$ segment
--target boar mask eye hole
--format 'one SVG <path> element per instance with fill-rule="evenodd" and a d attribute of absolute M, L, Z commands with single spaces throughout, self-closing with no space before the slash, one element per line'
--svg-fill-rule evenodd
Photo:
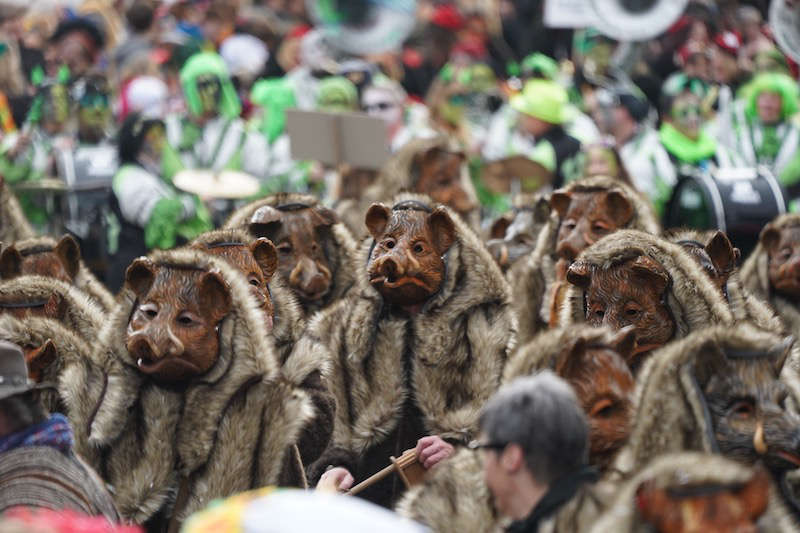
<path fill-rule="evenodd" d="M 413 251 L 417 254 L 420 254 L 424 252 L 424 246 L 421 244 L 417 244 L 413 247 Z"/>
<path fill-rule="evenodd" d="M 150 319 L 155 319 L 158 314 L 158 309 L 156 305 L 152 304 L 145 304 L 140 307 L 140 309 L 145 316 Z"/>
<path fill-rule="evenodd" d="M 625 315 L 632 318 L 638 316 L 640 312 L 639 308 L 634 306 L 627 306 L 625 309 Z"/>
<path fill-rule="evenodd" d="M 563 225 L 566 229 L 571 230 L 575 228 L 576 226 L 576 222 L 571 220 L 570 220 L 563 222 Z"/>
<path fill-rule="evenodd" d="M 395 246 L 395 241 L 390 239 L 384 242 L 384 246 L 389 249 L 393 249 Z"/>
<path fill-rule="evenodd" d="M 258 279 L 254 277 L 251 277 L 249 280 L 249 284 L 255 287 L 259 287 L 260 285 L 260 283 Z"/>
<path fill-rule="evenodd" d="M 194 322 L 193 318 L 187 314 L 186 315 L 185 313 L 180 315 L 177 319 L 177 321 L 180 325 L 185 326 L 190 326 L 195 323 Z"/>
<path fill-rule="evenodd" d="M 748 401 L 739 401 L 734 404 L 731 408 L 731 412 L 736 416 L 740 418 L 749 418 L 753 416 L 755 411 L 754 405 Z"/>

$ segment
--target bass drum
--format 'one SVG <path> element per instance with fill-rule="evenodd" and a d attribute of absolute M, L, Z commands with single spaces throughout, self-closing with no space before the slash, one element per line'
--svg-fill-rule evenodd
<path fill-rule="evenodd" d="M 786 213 L 787 203 L 784 191 L 771 172 L 764 167 L 754 168 L 737 168 L 719 169 L 681 178 L 675 187 L 665 213 L 664 228 L 685 227 L 704 230 L 720 229 L 726 233 L 734 245 L 740 249 L 743 259 L 751 252 L 758 242 L 759 234 L 763 226 L 779 215 Z"/>

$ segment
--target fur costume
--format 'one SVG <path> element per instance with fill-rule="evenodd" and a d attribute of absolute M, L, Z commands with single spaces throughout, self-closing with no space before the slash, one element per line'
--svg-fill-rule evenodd
<path fill-rule="evenodd" d="M 56 279 L 39 276 L 21 276 L 13 279 L 0 282 L 0 300 L 22 301 L 28 303 L 46 302 L 51 296 L 57 296 L 61 298 L 64 314 L 61 324 L 67 329 L 77 334 L 77 336 L 90 345 L 96 341 L 100 329 L 105 321 L 103 312 L 89 295 L 76 287 Z"/>
<path fill-rule="evenodd" d="M 502 530 L 503 526 L 492 501 L 483 477 L 482 463 L 476 452 L 464 449 L 460 451 L 450 459 L 437 466 L 423 484 L 410 489 L 396 507 L 397 513 L 422 523 L 437 532 L 473 531 L 477 533 L 488 533 Z M 545 368 L 554 369 L 559 355 L 580 338 L 585 339 L 588 345 L 608 345 L 614 336 L 610 329 L 585 327 L 578 332 L 562 328 L 542 333 L 531 342 L 519 348 L 509 359 L 504 369 L 503 382 L 507 383 L 518 377 L 532 374 Z M 476 524 L 482 524 L 478 530 Z"/>
<path fill-rule="evenodd" d="M 637 490 L 643 482 L 653 480 L 658 488 L 704 484 L 719 485 L 744 484 L 752 478 L 753 469 L 719 455 L 693 452 L 686 452 L 662 455 L 656 458 L 631 479 L 624 483 L 617 489 L 615 501 L 600 517 L 588 531 L 595 533 L 613 532 L 618 533 L 643 533 L 653 531 L 653 526 L 645 523 L 637 511 L 636 500 Z M 796 530 L 772 487 L 769 507 L 759 521 L 760 531 L 779 532 L 790 532 Z"/>
<path fill-rule="evenodd" d="M 439 292 L 430 298 L 419 313 L 411 317 L 391 313 L 380 295 L 368 282 L 366 266 L 373 241 L 367 238 L 360 249 L 358 285 L 346 298 L 313 318 L 302 342 L 304 350 L 329 354 L 332 361 L 331 387 L 338 400 L 332 444 L 312 469 L 317 475 L 328 465 L 347 466 L 358 480 L 386 466 L 390 455 L 399 455 L 404 450 L 395 447 L 415 445 L 418 438 L 428 434 L 464 444 L 476 435 L 479 410 L 499 384 L 504 363 L 514 344 L 516 324 L 511 310 L 509 288 L 498 268 L 478 238 L 456 214 L 446 208 L 456 228 L 456 240 L 445 255 L 445 272 Z M 432 205 L 425 197 L 401 194 L 393 204 L 411 199 Z M 398 494 L 394 490 L 375 498 L 386 506 Z"/>
<path fill-rule="evenodd" d="M 0 177 L 0 243 L 5 243 L 6 245 L 19 240 L 33 238 L 36 234 L 33 228 L 28 221 L 24 214 L 17 198 L 6 182 Z"/>
<path fill-rule="evenodd" d="M 388 202 L 397 195 L 404 192 L 413 193 L 417 177 L 414 161 L 417 155 L 433 148 L 440 148 L 447 151 L 458 152 L 463 151 L 451 143 L 446 136 L 441 135 L 431 138 L 420 138 L 410 141 L 387 161 L 372 184 L 365 189 L 359 201 L 351 202 L 342 202 L 336 207 L 336 211 L 355 237 L 359 239 L 368 235 L 364 223 L 364 217 L 371 204 L 378 202 Z M 476 205 L 478 205 L 477 194 L 471 181 L 466 163 L 462 167 L 460 184 Z M 479 227 L 479 210 L 475 209 L 467 223 L 471 228 L 475 229 Z"/>
<path fill-rule="evenodd" d="M 286 473 L 299 465 L 299 455 L 295 445 L 304 426 L 314 413 L 311 400 L 299 386 L 310 370 L 320 366 L 319 355 L 308 351 L 305 357 L 292 358 L 282 368 L 263 326 L 263 320 L 244 278 L 223 260 L 194 249 L 152 253 L 151 259 L 155 264 L 219 272 L 230 288 L 233 305 L 231 310 L 219 325 L 219 358 L 212 368 L 181 391 L 160 386 L 140 374 L 126 347 L 126 332 L 130 316 L 137 303 L 136 294 L 126 286 L 119 295 L 117 308 L 101 333 L 96 357 L 104 366 L 105 381 L 100 403 L 85 423 L 89 430 L 89 442 L 104 452 L 102 475 L 116 488 L 115 499 L 121 515 L 134 523 L 157 522 L 170 518 L 179 522 L 214 499 L 269 484 L 304 484 L 304 477 L 289 478 Z"/>
<path fill-rule="evenodd" d="M 740 272 L 737 270 L 730 274 L 726 288 L 726 299 L 736 322 L 747 321 L 757 325 L 763 329 L 779 333 L 785 330 L 781 321 L 761 297 L 754 296 L 751 291 L 744 287 L 741 277 Z M 671 242 L 678 244 L 682 241 L 693 241 L 705 247 L 717 232 L 683 229 L 669 234 L 665 238 Z"/>
<path fill-rule="evenodd" d="M 514 309 L 519 321 L 519 332 L 518 336 L 520 345 L 529 341 L 539 332 L 547 327 L 552 303 L 551 288 L 556 276 L 556 264 L 558 260 L 556 253 L 557 237 L 561 221 L 554 209 L 549 220 L 540 232 L 534 249 L 527 258 L 520 259 L 509 269 L 506 276 L 512 287 Z M 617 180 L 605 177 L 591 177 L 574 182 L 564 187 L 566 192 L 618 191 L 630 201 L 634 208 L 634 214 L 626 228 L 639 230 L 656 235 L 661 232 L 650 205 L 640 194 Z"/>
<path fill-rule="evenodd" d="M 79 289 L 83 291 L 104 311 L 109 311 L 113 309 L 115 304 L 114 296 L 108 290 L 92 273 L 81 259 L 78 273 L 74 280 L 73 284 Z M 46 252 L 53 251 L 58 243 L 51 237 L 43 236 L 14 242 L 14 247 L 24 256 L 30 253 L 34 250 L 38 252 Z"/>
<path fill-rule="evenodd" d="M 353 263 L 356 253 L 357 245 L 350 232 L 343 223 L 338 222 L 332 226 L 333 242 L 327 242 L 324 248 L 324 254 L 328 261 L 332 276 L 331 289 L 323 299 L 321 307 L 308 309 L 307 317 L 314 312 L 327 307 L 344 297 L 347 293 L 356 283 L 355 269 Z M 231 215 L 224 228 L 246 228 L 253 214 L 260 208 L 264 206 L 276 206 L 290 204 L 302 204 L 313 207 L 319 204 L 318 200 L 313 196 L 289 193 L 280 193 L 257 201 L 241 208 Z M 287 286 L 288 280 L 282 280 L 283 284 Z M 363 213 L 361 223 L 363 227 Z"/>
<path fill-rule="evenodd" d="M 741 350 L 759 350 L 772 348 L 783 341 L 783 337 L 757 328 L 749 324 L 738 324 L 735 329 L 726 324 L 697 331 L 685 338 L 672 342 L 658 350 L 646 361 L 639 375 L 635 404 L 637 410 L 628 444 L 620 451 L 613 465 L 613 470 L 624 478 L 630 477 L 661 455 L 686 451 L 719 453 L 706 403 L 693 372 L 694 365 L 707 349 L 707 344 L 710 340 L 718 346 Z M 777 501 L 770 508 L 782 509 L 785 504 Z"/>
<path fill-rule="evenodd" d="M 501 519 L 493 504 L 491 494 L 484 480 L 483 465 L 478 452 L 462 448 L 453 456 L 435 467 L 422 484 L 416 486 L 407 491 L 396 507 L 396 512 L 402 516 L 416 521 L 439 533 L 454 532 L 493 533 L 502 531 Z"/>
<path fill-rule="evenodd" d="M 666 303 L 676 326 L 673 340 L 685 337 L 691 332 L 714 325 L 732 325 L 735 318 L 719 291 L 691 257 L 679 246 L 663 239 L 643 232 L 631 230 L 621 230 L 603 238 L 582 252 L 577 259 L 599 268 L 606 269 L 630 259 L 643 255 L 652 258 L 663 266 L 671 278 L 666 295 Z M 561 309 L 561 324 L 565 327 L 585 323 L 584 292 L 580 287 L 572 286 L 568 289 L 566 300 Z"/>
<path fill-rule="evenodd" d="M 309 464 L 318 458 L 328 443 L 332 429 L 335 406 L 335 401 L 322 380 L 327 368 L 324 359 L 316 359 L 317 366 L 307 365 L 306 374 L 297 376 L 298 382 L 314 402 L 315 414 L 306 427 L 298 445 L 304 464 Z M 303 361 L 311 359 L 303 352 L 292 352 L 296 341 L 302 336 L 306 323 L 302 315 L 302 310 L 292 291 L 278 278 L 276 273 L 269 282 L 269 290 L 273 305 L 273 327 L 268 333 L 272 340 L 281 365 L 291 367 L 295 358 Z M 248 246 L 254 238 L 242 229 L 227 229 L 205 233 L 193 241 L 191 245 L 222 243 L 242 243 Z"/>
<path fill-rule="evenodd" d="M 790 332 L 796 337 L 800 337 L 800 310 L 796 305 L 779 295 L 775 294 L 771 291 L 768 273 L 769 261 L 769 256 L 767 251 L 761 243 L 759 243 L 742 266 L 741 277 L 744 287 L 757 297 L 768 303 L 773 308 Z M 779 230 L 785 227 L 794 226 L 800 226 L 800 214 L 787 214 L 779 217 L 768 225 Z"/>

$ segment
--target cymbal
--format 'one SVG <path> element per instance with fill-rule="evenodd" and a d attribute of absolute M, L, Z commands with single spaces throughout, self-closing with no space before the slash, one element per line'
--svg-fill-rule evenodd
<path fill-rule="evenodd" d="M 225 199 L 237 199 L 246 198 L 257 194 L 260 189 L 260 184 L 256 178 L 246 173 L 234 171 L 223 171 L 218 173 L 208 170 L 185 170 L 180 172 L 174 177 L 173 182 L 176 188 L 203 197 Z"/>
<path fill-rule="evenodd" d="M 45 178 L 47 179 L 33 180 L 29 180 L 9 184 L 14 191 L 31 192 L 66 192 L 67 186 L 65 182 L 59 179 Z"/>
<path fill-rule="evenodd" d="M 506 194 L 511 192 L 513 182 L 518 179 L 520 186 L 520 192 L 533 192 L 552 181 L 553 174 L 540 164 L 522 155 L 516 155 L 488 163 L 484 169 L 482 176 L 483 182 L 490 191 L 494 193 Z"/>

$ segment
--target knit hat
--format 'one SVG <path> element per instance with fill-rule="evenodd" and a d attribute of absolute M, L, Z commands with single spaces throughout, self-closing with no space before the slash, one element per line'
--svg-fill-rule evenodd
<path fill-rule="evenodd" d="M 768 72 L 757 75 L 742 91 L 747 103 L 746 112 L 750 118 L 755 118 L 758 116 L 757 105 L 758 96 L 764 92 L 774 92 L 781 95 L 782 103 L 781 117 L 784 119 L 793 115 L 798 112 L 798 101 L 800 98 L 800 94 L 797 83 L 790 77 L 784 74 Z"/>
<path fill-rule="evenodd" d="M 358 107 L 358 93 L 355 85 L 347 79 L 341 76 L 333 76 L 324 79 L 319 83 L 317 101 L 317 110 L 324 111 L 340 112 L 345 111 L 355 111 Z"/>
<path fill-rule="evenodd" d="M 212 52 L 202 52 L 191 56 L 180 72 L 180 78 L 189 109 L 195 116 L 203 113 L 202 105 L 197 85 L 197 79 L 204 75 L 214 75 L 220 82 L 221 97 L 218 110 L 225 116 L 229 118 L 237 117 L 241 112 L 241 105 L 228 73 L 225 63 L 220 56 Z"/>
<path fill-rule="evenodd" d="M 724 52 L 732 56 L 737 57 L 741 46 L 741 39 L 736 33 L 729 31 L 724 31 L 717 34 L 714 38 L 714 43 Z"/>
<path fill-rule="evenodd" d="M 527 82 L 524 87 L 522 93 L 512 98 L 511 107 L 517 111 L 534 117 L 552 124 L 562 124 L 566 119 L 565 114 L 568 98 L 567 92 L 563 87 L 552 81 L 540 79 L 534 79 Z"/>

